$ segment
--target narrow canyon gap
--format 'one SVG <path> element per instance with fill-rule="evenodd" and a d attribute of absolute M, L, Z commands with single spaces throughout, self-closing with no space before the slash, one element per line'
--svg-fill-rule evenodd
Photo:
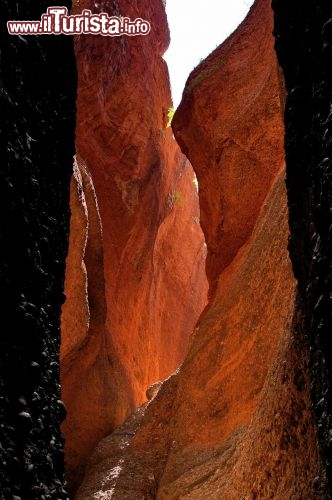
<path fill-rule="evenodd" d="M 68 416 L 65 422 L 67 474 L 72 492 L 81 483 L 75 499 L 110 498 L 114 500 L 153 499 L 227 500 L 277 498 L 331 499 L 331 269 L 332 27 L 332 6 L 280 0 L 268 0 L 257 0 L 246 19 L 233 34 L 191 73 L 172 126 L 184 157 L 167 126 L 167 114 L 171 103 L 167 70 L 162 58 L 169 39 L 163 0 L 141 0 L 139 7 L 126 0 L 102 1 L 97 9 L 112 14 L 146 18 L 154 28 L 149 38 L 76 37 L 75 48 L 79 77 L 76 132 L 76 155 L 73 166 L 76 84 L 74 52 L 71 37 L 9 37 L 1 24 L 1 47 L 0 282 L 2 302 L 2 324 L 0 362 L 0 494 L 5 498 L 68 498 L 63 475 L 63 442 L 59 426 L 65 415 L 59 387 L 60 307 L 67 295 L 62 312 L 61 375 Z M 38 19 L 50 4 L 24 1 L 14 6 L 5 1 L 0 6 L 1 17 Z M 146 399 L 145 390 L 150 383 L 169 375 L 180 364 L 179 370 L 165 381 L 157 395 L 134 411 Z M 205 256 L 206 250 L 210 300 L 196 325 L 197 316 L 206 303 Z M 73 10 L 98 7 L 90 0 L 80 0 Z M 195 170 L 199 182 L 201 214 L 193 178 Z M 65 258 L 68 250 L 69 201 L 72 215 L 65 277 Z M 284 88 L 278 61 L 284 71 Z"/>
<path fill-rule="evenodd" d="M 304 333 L 296 328 L 300 313 L 296 300 L 296 285 L 287 248 L 289 234 L 285 171 L 283 109 L 285 95 L 275 50 L 273 11 L 269 0 L 257 0 L 246 19 L 232 35 L 192 72 L 187 82 L 182 101 L 174 117 L 172 125 L 175 137 L 195 170 L 200 188 L 201 222 L 207 245 L 207 273 L 210 285 L 209 302 L 195 330 L 186 358 L 179 371 L 164 383 L 155 399 L 132 415 L 120 429 L 99 444 L 90 460 L 84 480 L 76 499 L 109 497 L 118 500 L 137 498 L 237 500 L 241 498 L 326 498 L 325 466 L 318 443 L 317 426 L 312 411 L 311 372 L 308 368 L 309 356 Z"/>

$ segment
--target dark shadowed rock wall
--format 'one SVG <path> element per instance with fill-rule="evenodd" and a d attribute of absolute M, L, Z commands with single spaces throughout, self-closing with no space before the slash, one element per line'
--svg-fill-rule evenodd
<path fill-rule="evenodd" d="M 37 20 L 52 3 L 44 1 L 36 2 L 32 1 L 11 2 L 4 0 L 0 6 L 1 39 L 0 50 L 0 283 L 1 309 L 0 362 L 0 499 L 66 498 L 63 476 L 63 443 L 59 427 L 65 413 L 60 397 L 59 374 L 59 330 L 60 308 L 64 300 L 63 289 L 64 272 L 68 241 L 69 215 L 69 189 L 74 150 L 76 71 L 71 37 L 55 36 L 8 36 L 6 20 Z M 63 5 L 70 6 L 66 0 Z"/>
<path fill-rule="evenodd" d="M 332 403 L 331 394 L 332 348 L 331 334 L 332 324 L 332 190 L 332 74 L 331 70 L 332 56 L 332 4 L 328 2 L 287 2 L 276 0 L 272 3 L 275 11 L 275 26 L 276 48 L 280 63 L 283 69 L 288 93 L 285 118 L 286 134 L 287 184 L 288 190 L 291 234 L 290 251 L 295 275 L 298 281 L 298 295 L 299 307 L 302 315 L 299 327 L 305 330 L 309 344 L 312 380 L 312 397 L 318 425 L 318 435 L 325 460 L 331 489 L 332 459 Z"/>

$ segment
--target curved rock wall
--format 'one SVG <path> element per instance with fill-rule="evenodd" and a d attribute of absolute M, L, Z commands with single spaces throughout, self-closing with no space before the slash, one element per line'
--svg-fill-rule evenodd
<path fill-rule="evenodd" d="M 151 22 L 152 30 L 148 37 L 129 37 L 77 36 L 75 42 L 79 80 L 77 107 L 77 150 L 81 161 L 76 165 L 72 188 L 72 227 L 66 286 L 67 303 L 64 308 L 62 322 L 62 384 L 68 415 L 64 427 L 69 481 L 73 483 L 87 457 L 98 440 L 118 426 L 131 411 L 146 400 L 146 389 L 154 382 L 162 380 L 176 369 L 183 360 L 193 328 L 206 302 L 207 284 L 205 273 L 206 248 L 199 222 L 199 202 L 192 167 L 180 151 L 167 124 L 169 109 L 172 105 L 167 67 L 162 56 L 170 41 L 163 1 L 143 1 L 137 4 L 124 1 L 100 2 L 81 1 L 74 13 L 85 8 L 115 15 L 126 15 L 133 19 L 141 17 Z"/>
<path fill-rule="evenodd" d="M 284 98 L 274 47 L 272 11 L 269 0 L 257 0 L 246 19 L 229 39 L 212 53 L 189 77 L 182 103 L 173 120 L 174 133 L 197 172 L 201 201 L 202 221 L 207 243 L 209 276 L 211 291 L 209 303 L 196 328 L 188 354 L 178 373 L 164 383 L 155 399 L 128 420 L 122 430 L 128 437 L 125 451 L 119 453 L 117 434 L 101 442 L 92 456 L 86 477 L 77 498 L 102 498 L 105 491 L 111 492 L 114 499 L 148 498 L 169 499 L 185 498 L 189 499 L 290 498 L 325 498 L 323 469 L 311 407 L 308 355 L 304 332 L 296 329 L 295 284 L 288 254 L 288 211 L 284 177 L 282 105 Z"/>
<path fill-rule="evenodd" d="M 273 22 L 270 5 L 264 1 L 255 3 L 254 11 L 234 34 L 229 38 L 192 72 L 187 82 L 183 98 L 173 122 L 176 139 L 193 165 L 199 182 L 202 226 L 208 247 L 207 273 L 210 284 L 210 296 L 215 291 L 219 275 L 233 260 L 238 251 L 251 235 L 263 202 L 284 161 L 283 136 L 280 101 L 280 88 L 277 62 L 273 52 L 274 40 L 272 36 Z"/>

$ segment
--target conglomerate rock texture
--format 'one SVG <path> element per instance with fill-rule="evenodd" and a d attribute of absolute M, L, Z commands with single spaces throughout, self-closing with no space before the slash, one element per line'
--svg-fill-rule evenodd
<path fill-rule="evenodd" d="M 137 3 L 128 1 L 96 2 L 82 0 L 72 13 L 88 8 L 95 12 L 107 12 L 111 15 L 125 15 L 133 19 L 140 17 L 151 22 L 151 32 L 148 36 L 130 37 L 77 36 L 75 42 L 78 71 L 77 129 L 76 133 L 77 155 L 72 183 L 71 209 L 72 213 L 70 248 L 67 264 L 66 289 L 67 301 L 63 309 L 62 326 L 62 373 L 63 395 L 69 413 L 62 429 L 66 438 L 66 458 L 69 482 L 73 485 L 79 476 L 81 469 L 96 443 L 120 424 L 131 411 L 146 400 L 146 390 L 154 382 L 162 380 L 176 369 L 183 360 L 193 328 L 207 300 L 207 283 L 205 271 L 206 246 L 199 222 L 200 215 L 197 189 L 192 167 L 177 145 L 168 124 L 168 112 L 172 105 L 167 67 L 162 56 L 169 43 L 169 35 L 163 2 L 146 0 Z"/>
<path fill-rule="evenodd" d="M 279 60 L 284 72 L 286 88 L 288 93 L 285 118 L 286 134 L 287 182 L 289 204 L 291 237 L 290 252 L 295 276 L 298 281 L 299 318 L 297 328 L 304 331 L 308 342 L 312 397 L 318 428 L 318 434 L 329 481 L 327 498 L 331 498 L 332 486 L 332 398 L 331 394 L 332 356 L 331 331 L 332 327 L 332 268 L 331 264 L 332 248 L 332 78 L 331 70 L 332 54 L 332 5 L 328 3 L 315 4 L 311 2 L 304 5 L 298 1 L 290 3 L 274 0 L 273 5 L 275 12 L 275 26 L 276 48 Z"/>
<path fill-rule="evenodd" d="M 77 495 L 77 499 L 108 498 L 119 500 L 138 498 L 238 500 L 275 498 L 283 500 L 294 498 L 326 499 L 325 471 L 319 448 L 311 404 L 309 358 L 304 331 L 298 327 L 300 313 L 295 307 L 295 283 L 288 254 L 288 209 L 284 182 L 283 125 L 282 120 L 284 92 L 274 49 L 272 9 L 269 0 L 257 0 L 246 19 L 229 39 L 212 53 L 189 77 L 182 102 L 173 120 L 174 134 L 193 165 L 199 182 L 202 222 L 208 249 L 207 266 L 211 289 L 209 302 L 194 332 L 188 354 L 178 372 L 164 382 L 155 398 L 128 419 L 123 427 L 100 443 L 91 458 L 84 481 Z"/>
<path fill-rule="evenodd" d="M 71 37 L 33 36 L 11 36 L 7 33 L 6 20 L 38 20 L 52 3 L 47 1 L 36 2 L 25 0 L 14 2 L 3 0 L 0 6 L 0 32 L 1 42 L 0 75 L 0 280 L 1 306 L 0 367 L 0 498 L 5 500 L 14 499 L 65 499 L 63 448 L 60 424 L 66 413 L 60 398 L 59 371 L 60 315 L 64 285 L 65 261 L 68 248 L 69 216 L 69 191 L 74 151 L 76 75 L 73 41 Z M 67 0 L 62 3 L 69 7 Z"/>

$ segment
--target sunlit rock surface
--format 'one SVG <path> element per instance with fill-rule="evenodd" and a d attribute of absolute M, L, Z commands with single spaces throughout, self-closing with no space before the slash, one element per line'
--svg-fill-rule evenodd
<path fill-rule="evenodd" d="M 268 0 L 258 0 L 247 18 L 234 34 L 191 74 L 186 87 L 183 100 L 173 122 L 174 133 L 193 165 L 199 181 L 202 217 L 208 252 L 208 275 L 211 286 L 210 301 L 195 330 L 188 354 L 179 371 L 163 384 L 154 400 L 150 403 L 127 443 L 125 452 L 113 454 L 115 443 L 101 442 L 93 455 L 78 498 L 101 498 L 109 488 L 109 498 L 119 500 L 137 498 L 180 499 L 203 499 L 324 498 L 318 487 L 321 465 L 311 407 L 307 352 L 303 332 L 296 331 L 295 284 L 287 249 L 288 235 L 288 212 L 284 168 L 282 106 L 284 95 L 274 49 L 272 9 Z M 112 467 L 118 467 L 116 481 L 107 476 L 105 463 L 113 456 Z"/>
<path fill-rule="evenodd" d="M 85 35 L 76 37 L 75 43 L 79 78 L 77 136 L 77 162 L 72 183 L 71 207 L 72 211 L 70 250 L 67 263 L 66 298 L 62 321 L 62 375 L 63 393 L 68 413 L 63 429 L 66 439 L 66 458 L 69 483 L 76 484 L 86 459 L 97 442 L 121 423 L 134 408 L 146 401 L 146 390 L 153 383 L 163 379 L 175 370 L 183 360 L 194 325 L 206 303 L 207 287 L 205 272 L 206 247 L 201 229 L 197 187 L 191 165 L 180 151 L 167 124 L 169 110 L 172 105 L 167 68 L 162 56 L 169 43 L 169 34 L 162 0 L 151 2 L 146 0 L 137 5 L 124 1 L 95 3 L 81 0 L 79 9 L 89 8 L 115 15 L 126 15 L 133 19 L 141 17 L 151 22 L 152 30 L 149 36 L 115 38 Z"/>

